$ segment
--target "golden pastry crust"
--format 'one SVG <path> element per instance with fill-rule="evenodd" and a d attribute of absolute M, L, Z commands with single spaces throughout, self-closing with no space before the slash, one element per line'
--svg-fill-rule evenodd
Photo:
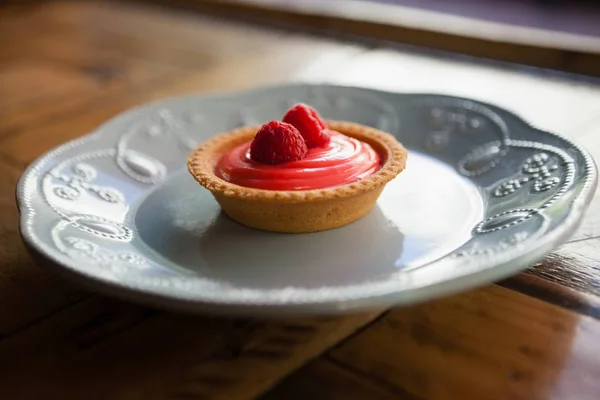
<path fill-rule="evenodd" d="M 215 175 L 214 168 L 221 155 L 233 148 L 252 139 L 260 126 L 242 127 L 231 132 L 218 135 L 202 144 L 191 153 L 188 159 L 188 168 L 193 177 L 203 186 L 211 192 L 225 213 L 235 220 L 249 227 L 271 231 L 295 233 L 320 231 L 345 225 L 358 219 L 367 214 L 374 205 L 385 185 L 405 169 L 407 157 L 407 151 L 393 136 L 379 130 L 351 122 L 327 121 L 328 128 L 367 143 L 377 151 L 383 160 L 383 165 L 378 171 L 361 181 L 329 188 L 312 190 L 290 191 L 264 190 L 239 186 L 226 181 Z"/>

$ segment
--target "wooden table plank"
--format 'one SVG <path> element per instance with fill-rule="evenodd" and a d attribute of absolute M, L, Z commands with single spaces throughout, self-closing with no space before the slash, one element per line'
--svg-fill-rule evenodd
<path fill-rule="evenodd" d="M 547 257 L 533 269 L 526 272 L 530 274 L 541 277 L 546 280 L 560 284 L 562 286 L 574 289 L 578 292 L 587 293 L 595 295 L 600 299 L 600 265 L 598 260 L 600 260 L 600 248 L 597 241 L 593 240 L 585 240 L 565 244 Z"/>
<path fill-rule="evenodd" d="M 315 0 L 289 1 L 285 0 L 179 0 L 175 3 L 207 11 L 212 11 L 229 17 L 234 16 L 245 19 L 254 18 L 264 24 L 276 24 L 365 38 L 391 41 L 462 54 L 598 76 L 600 75 L 600 38 L 578 34 L 571 34 L 548 30 L 529 28 L 429 11 L 412 7 L 376 3 L 359 0 L 345 0 L 342 7 L 338 2 Z"/>
<path fill-rule="evenodd" d="M 94 84 L 82 75 L 74 74 L 52 65 L 15 63 L 0 68 L 0 92 L 2 95 L 0 98 L 0 113 L 7 109 L 13 109 L 22 104 L 37 98 L 48 101 L 48 99 L 67 93 L 71 93 L 79 91 L 89 90 L 93 88 Z"/>
<path fill-rule="evenodd" d="M 288 378 L 283 380 L 279 385 L 260 398 L 260 400 L 304 400 L 308 399 L 325 400 L 397 400 L 401 399 L 408 400 L 415 399 L 403 391 L 380 382 L 373 381 L 370 377 L 366 380 L 363 375 L 356 373 L 330 359 L 322 358 L 301 369 Z"/>
<path fill-rule="evenodd" d="M 600 345 L 596 339 L 600 332 L 600 321 L 588 318 L 538 300 L 493 285 L 485 288 L 413 307 L 393 310 L 384 317 L 331 352 L 330 357 L 338 364 L 352 372 L 367 377 L 370 383 L 382 382 L 407 396 L 399 398 L 416 399 L 454 399 L 481 398 L 484 393 L 486 399 L 595 399 L 600 388 L 600 384 L 596 378 L 600 370 L 600 360 L 589 355 L 600 353 Z M 296 389 L 295 377 L 291 377 L 282 387 L 288 387 L 291 393 Z M 279 398 L 286 398 L 286 392 L 282 392 Z"/>
<path fill-rule="evenodd" d="M 270 31 L 233 23 L 228 23 L 199 15 L 138 4 L 130 5 L 119 2 L 88 1 L 70 4 L 64 0 L 39 3 L 34 10 L 1 20 L 0 32 L 4 38 L 19 37 L 19 41 L 5 40 L 0 60 L 12 61 L 16 59 L 50 59 L 73 64 L 86 62 L 89 58 L 122 57 L 158 61 L 194 68 L 204 63 L 207 58 L 222 60 L 250 53 L 264 47 L 271 40 L 283 34 L 278 31 Z"/>
<path fill-rule="evenodd" d="M 376 317 L 378 313 L 361 314 L 338 318 L 262 322 L 182 316 L 155 312 L 151 310 L 94 296 L 36 325 L 0 342 L 0 392 L 3 398 L 94 399 L 251 399 L 262 393 L 279 380 Z"/>
<path fill-rule="evenodd" d="M 28 96 L 33 100 L 7 108 L 0 107 L 0 136 L 11 135 L 20 130 L 49 120 L 66 117 L 75 110 L 94 107 L 99 103 L 106 103 L 110 97 L 149 85 L 158 84 L 168 78 L 179 79 L 189 73 L 201 73 L 205 70 L 250 55 L 256 54 L 278 42 L 283 35 L 279 32 L 217 22 L 213 19 L 143 6 L 129 7 L 100 2 L 72 3 L 73 10 L 61 2 L 48 2 L 40 5 L 33 12 L 34 18 L 27 12 L 14 17 L 23 23 L 0 23 L 0 37 L 19 37 L 23 40 L 6 42 L 0 55 L 0 70 L 14 85 L 19 76 L 26 78 L 27 69 L 37 68 L 50 71 L 60 79 L 80 82 L 79 90 L 67 90 L 69 85 L 55 84 L 50 80 L 38 84 L 38 90 L 28 90 L 26 85 L 20 85 L 20 95 L 0 81 L 6 99 Z M 51 102 L 41 95 L 49 91 L 52 96 Z M 33 28 L 34 32 L 24 32 Z"/>
<path fill-rule="evenodd" d="M 53 95 L 47 97 L 40 93 L 30 93 L 26 100 L 0 109 L 0 138 L 18 134 L 20 131 L 67 118 L 81 110 L 90 109 L 107 102 L 112 98 L 118 98 L 120 94 L 142 90 L 146 87 L 152 87 L 180 74 L 179 70 L 170 66 L 150 65 L 139 62 L 134 63 L 114 62 L 107 63 L 101 62 L 95 65 L 79 69 L 61 68 L 64 74 L 87 83 L 71 90 L 64 88 L 52 88 Z M 16 69 L 27 69 L 26 65 L 18 63 L 10 66 Z M 46 81 L 46 85 L 53 86 L 52 81 Z"/>

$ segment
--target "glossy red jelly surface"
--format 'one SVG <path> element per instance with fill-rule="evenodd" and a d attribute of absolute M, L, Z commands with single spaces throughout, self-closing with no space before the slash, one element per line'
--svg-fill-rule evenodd
<path fill-rule="evenodd" d="M 368 144 L 342 134 L 331 131 L 331 140 L 327 146 L 323 147 L 309 148 L 305 159 L 274 165 L 262 164 L 250 159 L 250 141 L 236 147 L 220 158 L 215 167 L 215 174 L 222 179 L 237 185 L 252 188 L 270 190 L 306 190 L 327 188 L 350 183 L 360 180 L 376 172 L 381 166 L 381 159 L 377 152 Z"/>

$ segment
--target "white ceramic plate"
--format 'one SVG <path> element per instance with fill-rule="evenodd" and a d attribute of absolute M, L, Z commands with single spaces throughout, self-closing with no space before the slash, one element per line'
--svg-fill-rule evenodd
<path fill-rule="evenodd" d="M 140 107 L 114 118 L 89 135 L 53 150 L 34 162 L 22 176 L 18 189 L 22 236 L 33 253 L 51 261 L 50 265 L 101 292 L 148 304 L 185 311 L 261 315 L 330 313 L 402 304 L 429 299 L 500 279 L 532 264 L 563 241 L 577 228 L 596 185 L 596 168 L 590 156 L 568 140 L 533 128 L 514 115 L 494 106 L 446 96 L 397 94 L 357 88 L 317 85 L 294 85 L 265 88 L 242 93 L 172 99 Z M 300 100 L 316 107 L 325 118 L 359 122 L 393 133 L 409 150 L 407 169 L 385 189 L 375 209 L 364 218 L 348 226 L 326 232 L 297 235 L 268 233 L 244 228 L 222 215 L 212 196 L 189 176 L 184 163 L 191 149 L 212 135 L 244 125 L 280 118 L 289 106 Z"/>

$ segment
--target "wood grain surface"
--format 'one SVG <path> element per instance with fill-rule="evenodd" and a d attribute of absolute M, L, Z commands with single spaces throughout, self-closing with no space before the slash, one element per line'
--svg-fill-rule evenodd
<path fill-rule="evenodd" d="M 550 399 L 596 399 L 598 386 L 595 377 L 600 371 L 600 364 L 588 356 L 599 353 L 600 347 L 596 339 L 600 332 L 600 322 L 554 306 L 539 300 L 496 286 L 491 286 L 442 300 L 408 308 L 392 310 L 369 327 L 284 381 L 264 398 L 271 399 L 300 399 L 326 392 L 331 399 L 355 398 L 360 399 L 380 398 L 425 399 Z M 353 380 L 360 382 L 356 395 L 346 393 Z"/>
<path fill-rule="evenodd" d="M 331 34 L 340 34 L 361 38 L 384 40 L 405 45 L 418 46 L 436 50 L 523 64 L 575 73 L 600 76 L 600 37 L 562 32 L 558 30 L 544 29 L 490 21 L 483 19 L 427 10 L 422 7 L 412 7 L 366 0 L 352 0 L 332 1 L 310 0 L 177 0 L 168 3 L 245 20 L 250 18 L 261 22 Z M 158 3 L 167 3 L 163 0 L 154 0 Z"/>
<path fill-rule="evenodd" d="M 185 316 L 157 311 L 92 294 L 36 265 L 20 242 L 14 192 L 19 175 L 30 162 L 55 146 L 86 133 L 113 116 L 139 103 L 186 93 L 244 89 L 265 84 L 295 81 L 328 82 L 402 91 L 448 93 L 488 101 L 513 110 L 537 126 L 569 136 L 600 157 L 600 87 L 591 83 L 514 67 L 446 59 L 420 53 L 401 52 L 384 44 L 373 46 L 226 20 L 195 12 L 129 2 L 57 1 L 29 1 L 0 6 L 0 349 L 0 399 L 352 399 L 597 399 L 600 388 L 599 336 L 600 332 L 600 198 L 593 202 L 582 225 L 569 242 L 526 271 L 499 283 L 417 306 L 332 318 L 265 321 Z"/>

